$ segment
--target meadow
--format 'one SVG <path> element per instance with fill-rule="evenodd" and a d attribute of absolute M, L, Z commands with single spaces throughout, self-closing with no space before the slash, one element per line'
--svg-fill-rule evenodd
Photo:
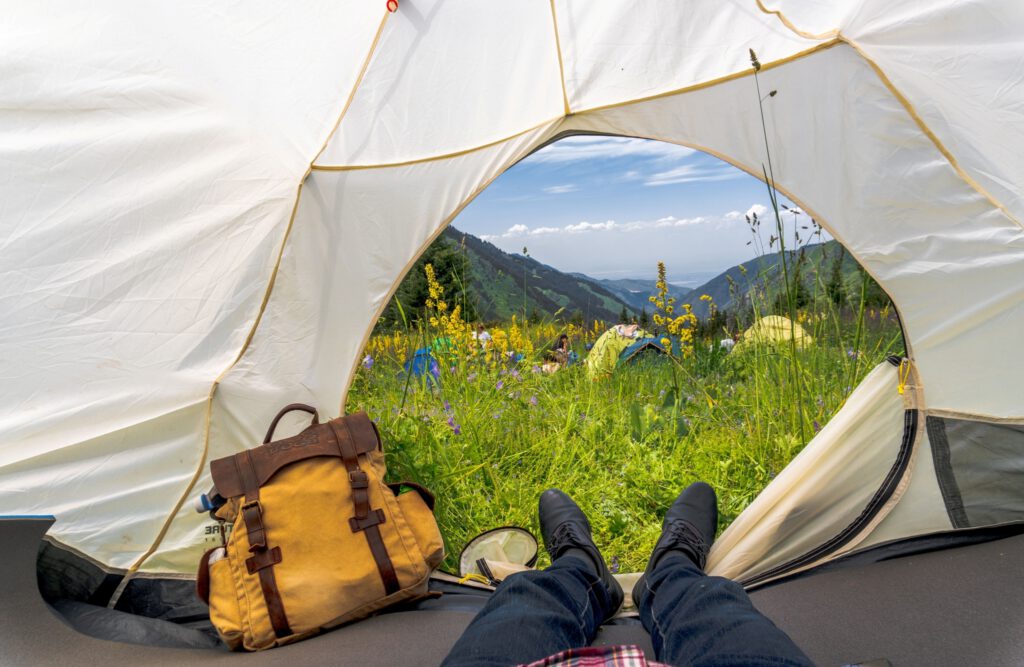
<path fill-rule="evenodd" d="M 456 573 L 458 552 L 473 535 L 496 526 L 521 525 L 540 537 L 536 515 L 538 494 L 552 486 L 568 492 L 589 515 L 596 541 L 614 570 L 641 571 L 659 534 L 663 512 L 683 487 L 696 480 L 708 481 L 719 494 L 721 530 L 732 521 L 840 408 L 854 386 L 888 355 L 902 353 L 903 343 L 898 321 L 890 308 L 867 307 L 862 294 L 836 304 L 820 282 L 802 307 L 786 311 L 814 338 L 813 344 L 743 342 L 730 353 L 718 341 L 741 333 L 770 307 L 756 302 L 744 311 L 698 324 L 683 304 L 673 304 L 663 293 L 653 295 L 654 335 L 673 332 L 672 356 L 650 354 L 594 380 L 585 371 L 586 347 L 609 327 L 608 322 L 566 323 L 554 317 L 532 324 L 517 318 L 488 328 L 494 339 L 485 351 L 472 336 L 473 326 L 461 320 L 459 305 L 450 309 L 430 267 L 431 294 L 425 313 L 393 331 L 378 331 L 370 341 L 350 394 L 349 410 L 366 410 L 381 430 L 391 479 L 418 481 L 437 494 L 436 514 L 449 553 L 442 568 Z M 567 334 L 580 361 L 551 373 L 542 371 L 546 352 L 562 332 Z M 418 377 L 409 371 L 415 351 L 430 345 L 433 360 Z"/>

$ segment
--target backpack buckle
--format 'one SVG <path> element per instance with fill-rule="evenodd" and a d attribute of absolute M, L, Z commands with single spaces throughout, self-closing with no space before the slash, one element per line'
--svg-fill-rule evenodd
<path fill-rule="evenodd" d="M 368 480 L 368 475 L 361 469 L 348 471 L 348 478 L 352 489 L 367 489 L 369 485 Z"/>

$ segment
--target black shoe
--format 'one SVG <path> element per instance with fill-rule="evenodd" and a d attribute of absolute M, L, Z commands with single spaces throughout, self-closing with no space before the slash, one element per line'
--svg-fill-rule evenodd
<path fill-rule="evenodd" d="M 646 584 L 646 578 L 654 569 L 661 558 L 669 552 L 676 551 L 686 556 L 703 571 L 707 556 L 714 539 L 717 526 L 717 500 L 714 490 L 704 482 L 695 482 L 681 492 L 666 513 L 662 533 L 652 552 L 647 568 L 634 587 L 632 594 L 634 604 L 637 604 L 638 596 Z"/>
<path fill-rule="evenodd" d="M 618 610 L 624 598 L 624 591 L 609 571 L 602 556 L 592 539 L 590 525 L 584 513 L 569 496 L 557 489 L 549 489 L 542 494 L 539 501 L 539 519 L 541 531 L 545 546 L 553 562 L 563 555 L 571 555 L 585 558 L 608 591 L 611 603 L 607 618 L 611 618 Z"/>

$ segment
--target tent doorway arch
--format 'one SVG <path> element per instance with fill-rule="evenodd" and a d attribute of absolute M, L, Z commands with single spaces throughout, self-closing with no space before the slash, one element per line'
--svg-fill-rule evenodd
<path fill-rule="evenodd" d="M 847 544 L 858 531 L 871 520 L 880 518 L 879 513 L 890 508 L 882 500 L 891 500 L 896 487 L 892 485 L 892 480 L 885 482 L 891 475 L 902 470 L 907 464 L 910 451 L 908 447 L 900 456 L 900 446 L 903 439 L 911 437 L 905 433 L 903 414 L 900 412 L 891 418 L 894 424 L 892 433 L 889 437 L 889 447 L 884 463 L 875 462 L 876 469 L 872 469 L 868 476 L 860 478 L 858 483 L 863 487 L 857 494 L 860 499 L 861 506 L 854 508 L 852 502 L 842 513 L 843 519 L 833 518 L 830 529 L 833 535 L 818 534 L 812 541 L 826 542 L 840 534 L 841 538 L 832 543 L 831 549 Z M 621 135 L 609 135 L 593 132 L 568 131 L 553 134 L 550 139 L 541 143 L 526 155 L 517 160 L 512 164 L 518 164 L 537 152 L 563 139 L 574 136 L 614 136 L 618 138 L 626 138 Z M 849 440 L 851 448 L 856 446 L 856 438 L 851 439 L 844 430 L 840 436 L 829 431 L 830 442 L 840 439 Z M 416 260 L 406 264 L 403 275 L 408 275 Z M 785 561 L 780 561 L 768 569 L 776 569 L 785 565 Z M 805 554 L 799 553 L 792 553 L 789 561 Z M 431 243 L 441 235 L 440 230 L 431 237 Z M 468 206 L 468 201 L 459 206 L 460 211 Z M 807 551 L 811 551 L 820 545 L 816 544 L 808 547 Z M 824 556 L 819 549 L 816 560 Z M 389 290 L 392 295 L 397 287 L 397 284 Z M 895 370 L 890 368 L 891 375 L 895 376 Z M 813 397 L 808 397 L 809 402 L 813 402 Z M 908 442 L 908 446 L 913 442 L 912 437 Z M 873 479 L 873 482 L 866 482 L 865 479 Z M 816 502 L 820 502 L 823 497 L 819 497 Z M 883 361 L 884 355 L 877 360 Z M 360 408 L 366 405 L 360 402 Z M 476 191 L 474 197 L 481 193 Z M 635 137 L 627 137 L 631 139 L 638 139 Z M 807 431 L 810 435 L 810 426 Z"/>

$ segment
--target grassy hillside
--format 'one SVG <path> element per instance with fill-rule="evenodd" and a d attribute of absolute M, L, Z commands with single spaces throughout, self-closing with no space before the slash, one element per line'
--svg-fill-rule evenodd
<path fill-rule="evenodd" d="M 663 512 L 680 489 L 697 479 L 709 482 L 719 494 L 722 528 L 734 519 L 834 414 L 863 376 L 890 353 L 901 353 L 902 339 L 893 312 L 862 307 L 838 310 L 824 298 L 801 309 L 799 318 L 817 342 L 806 348 L 754 348 L 726 355 L 711 337 L 697 337 L 679 351 L 675 363 L 658 356 L 618 368 L 611 376 L 592 381 L 579 363 L 552 374 L 541 372 L 545 349 L 563 328 L 550 321 L 537 325 L 512 322 L 492 325 L 493 349 L 482 353 L 465 328 L 400 332 L 373 337 L 351 391 L 348 409 L 367 411 L 381 429 L 391 478 L 417 480 L 437 493 L 436 514 L 447 544 L 446 568 L 455 571 L 458 552 L 476 533 L 499 526 L 521 525 L 537 534 L 536 505 L 540 492 L 554 485 L 571 494 L 590 516 L 596 540 L 607 559 L 623 571 L 642 570 L 657 536 Z M 436 351 L 438 363 L 431 375 L 410 378 L 401 370 L 412 349 L 441 335 L 453 342 Z M 579 357 L 602 330 L 567 326 L 566 330 Z"/>
<path fill-rule="evenodd" d="M 795 275 L 799 277 L 799 307 L 817 298 L 829 298 L 838 306 L 855 303 L 860 299 L 862 287 L 869 306 L 883 307 L 889 299 L 870 278 L 864 281 L 865 277 L 856 261 L 835 240 L 824 243 L 807 245 L 796 251 L 787 251 L 786 256 L 792 282 L 796 283 Z M 730 268 L 694 290 L 679 302 L 691 304 L 696 315 L 704 319 L 708 314 L 708 303 L 699 299 L 700 295 L 710 295 L 718 310 L 748 310 L 756 303 L 762 311 L 784 299 L 784 286 L 780 252 L 755 258 Z"/>
<path fill-rule="evenodd" d="M 527 256 L 505 253 L 491 244 L 449 226 L 442 237 L 457 245 L 461 252 L 465 252 L 471 265 L 471 290 L 476 311 L 481 319 L 488 321 L 505 321 L 516 315 L 522 320 L 549 317 L 561 309 L 561 319 L 590 322 L 596 319 L 616 323 L 623 308 L 629 309 L 626 303 L 599 283 L 583 276 L 567 274 L 537 261 Z"/>

